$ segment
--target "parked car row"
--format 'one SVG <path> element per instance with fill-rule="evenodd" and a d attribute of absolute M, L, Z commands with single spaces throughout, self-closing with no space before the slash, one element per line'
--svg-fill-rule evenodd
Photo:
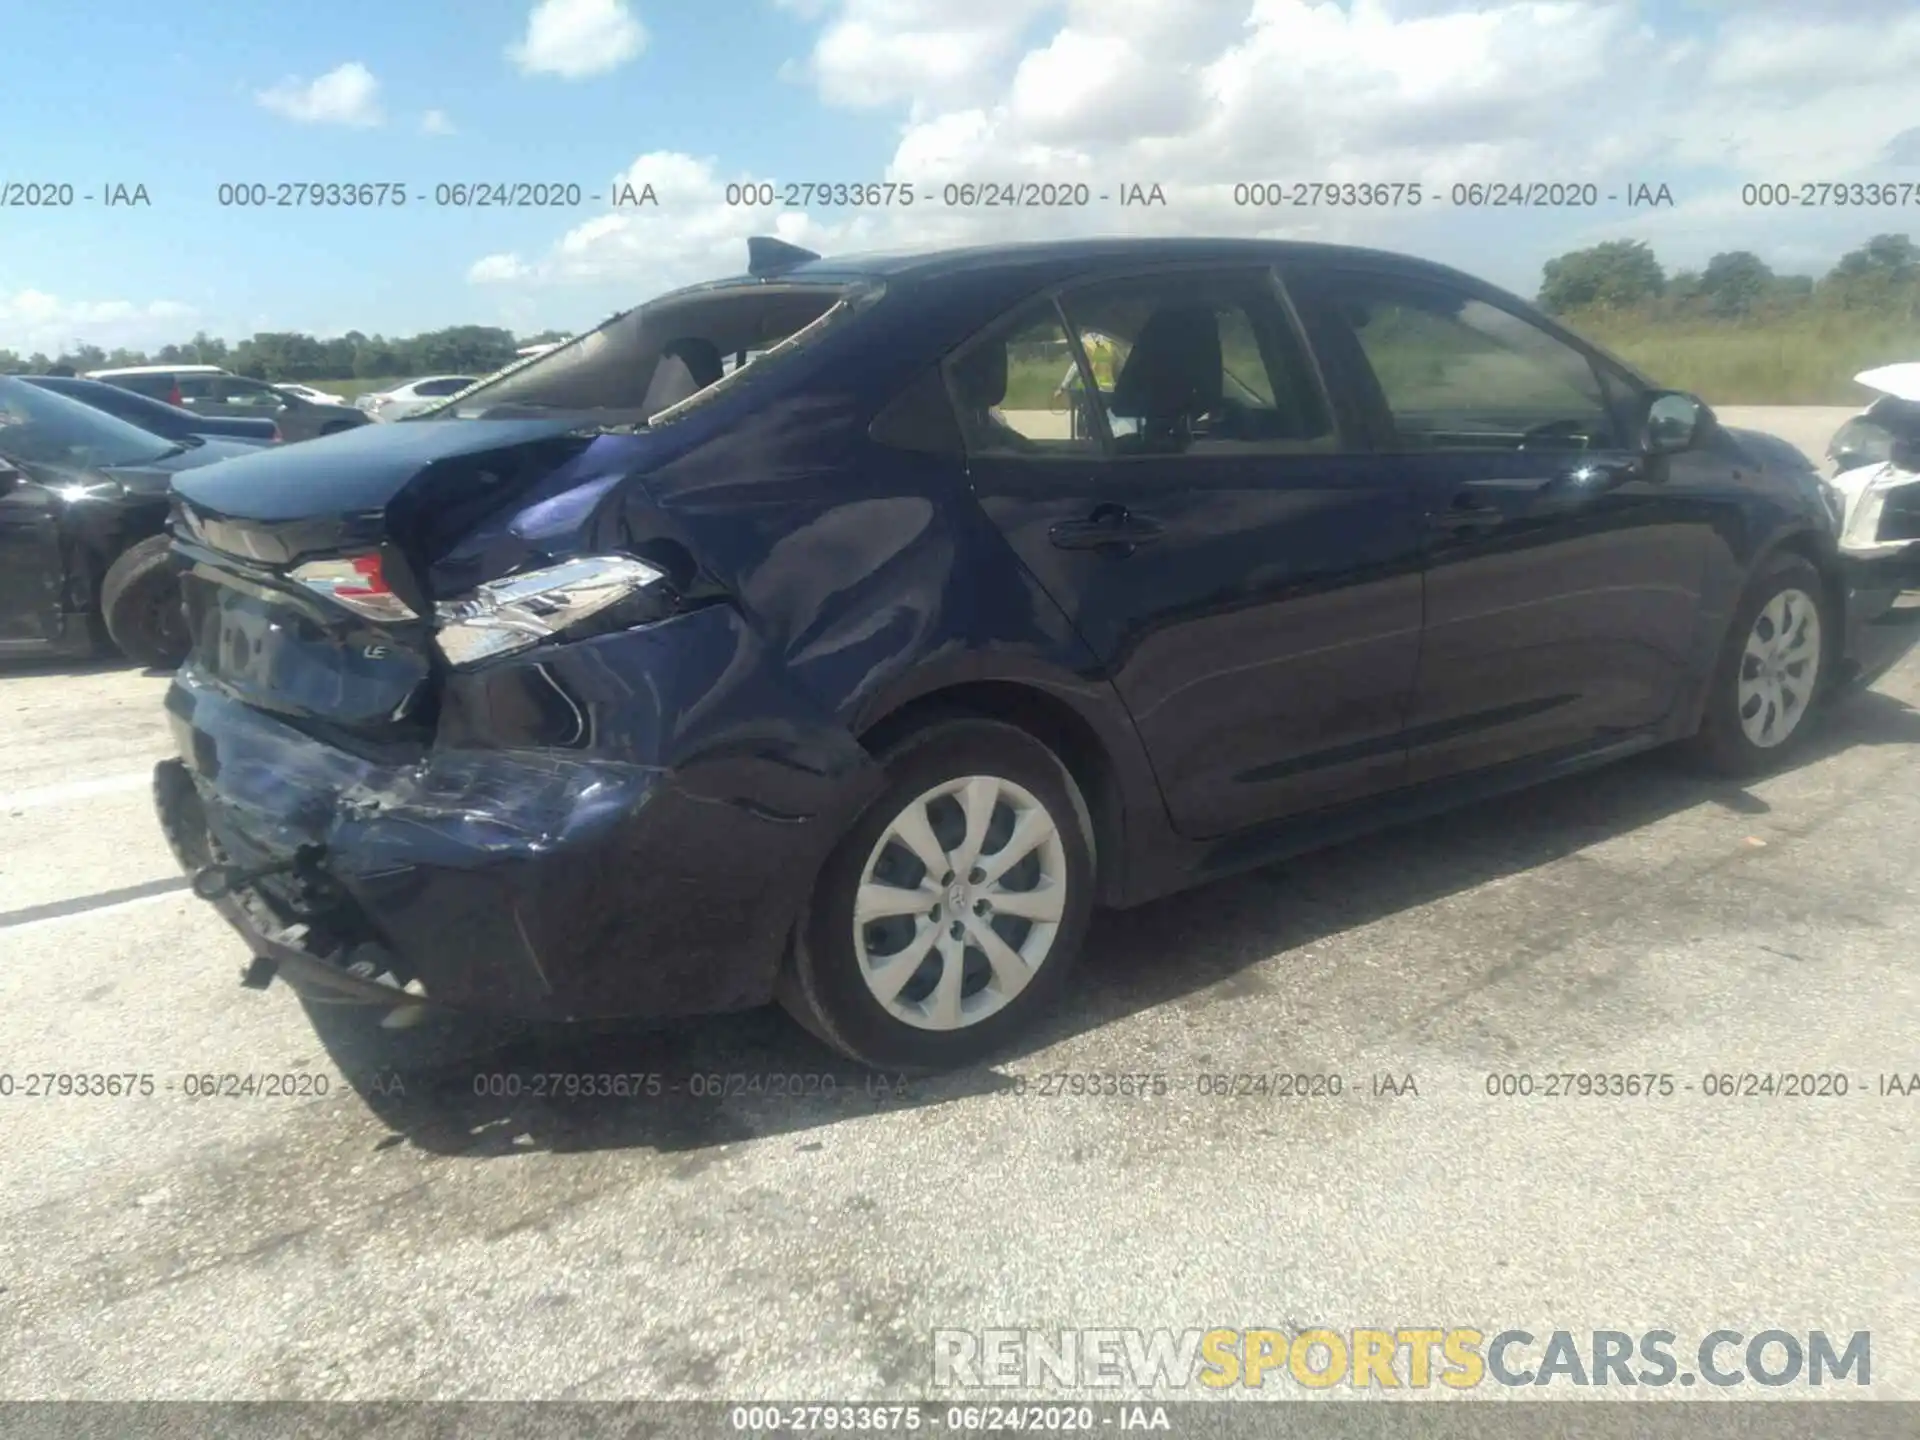
<path fill-rule="evenodd" d="M 0 396 L 0 654 L 81 654 L 109 643 L 140 664 L 169 669 L 185 657 L 188 644 L 174 563 L 163 531 L 167 505 L 165 476 L 263 446 L 312 440 L 417 413 L 476 383 L 475 377 L 427 377 L 363 399 L 367 409 L 347 406 L 337 394 L 297 385 L 273 385 L 229 373 L 216 365 L 174 365 L 103 368 L 80 375 L 15 376 Z M 36 400 L 17 385 L 60 401 Z"/>
<path fill-rule="evenodd" d="M 182 866 L 258 956 L 247 983 L 290 982 L 330 1046 L 422 1035 L 451 1016 L 574 1021 L 686 1015 L 779 1001 L 826 1043 L 867 1064 L 913 1071 L 972 1062 L 1035 1021 L 1064 989 L 1094 905 L 1130 905 L 1233 870 L 1672 741 L 1736 776 L 1777 765 L 1825 698 L 1880 676 L 1920 638 L 1920 543 L 1884 517 L 1863 541 L 1848 494 L 1785 442 L 1723 425 L 1700 399 L 1662 387 L 1516 298 L 1447 268 L 1374 252 L 1301 244 L 1137 239 L 830 261 L 773 241 L 752 245 L 747 277 L 666 295 L 480 385 L 434 416 L 244 455 L 174 481 L 190 650 L 166 700 L 183 752 L 155 772 L 160 818 Z M 1052 409 L 1063 355 L 1074 365 L 1077 424 Z"/>
<path fill-rule="evenodd" d="M 353 407 L 310 400 L 262 381 L 229 373 L 217 366 L 175 365 L 111 368 L 87 372 L 86 378 L 103 381 L 205 416 L 263 418 L 273 421 L 284 441 L 305 441 L 366 423 L 366 416 Z"/>
<path fill-rule="evenodd" d="M 137 663 L 171 667 L 186 654 L 187 644 L 177 574 L 164 528 L 170 500 L 169 482 L 179 473 L 266 448 L 272 436 L 247 438 L 206 432 L 207 418 L 159 405 L 160 413 L 132 405 L 145 423 L 134 424 L 94 403 L 115 387 L 73 378 L 0 377 L 0 656 L 39 654 L 85 655 L 110 642 Z"/>

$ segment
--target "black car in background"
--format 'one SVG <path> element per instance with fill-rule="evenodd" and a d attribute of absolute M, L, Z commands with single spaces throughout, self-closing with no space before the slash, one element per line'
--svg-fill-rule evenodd
<path fill-rule="evenodd" d="M 267 419 L 276 425 L 283 440 L 290 443 L 345 431 L 369 423 L 368 417 L 355 407 L 314 403 L 288 394 L 263 381 L 192 366 L 174 370 L 159 366 L 91 371 L 85 378 L 98 380 L 154 398 L 202 416 Z"/>
<path fill-rule="evenodd" d="M 283 438 L 275 421 L 264 418 L 232 418 L 204 415 L 114 384 L 77 377 L 21 376 L 27 383 L 73 399 L 175 442 L 192 443 L 197 439 L 214 438 L 249 441 L 258 444 L 277 443 Z"/>
<path fill-rule="evenodd" d="M 18 377 L 0 377 L 0 656 L 91 654 L 108 641 L 137 663 L 161 667 L 176 665 L 187 649 L 177 573 L 164 531 L 171 480 L 184 471 L 263 449 L 259 443 L 194 437 L 193 443 L 176 443 Z"/>
<path fill-rule="evenodd" d="M 1920 637 L 1918 544 L 1864 558 L 1840 546 L 1837 497 L 1791 445 L 1723 426 L 1697 397 L 1664 389 L 1509 294 L 1448 268 L 1379 252 L 1297 243 L 1133 239 L 832 259 L 756 241 L 746 275 L 658 298 L 426 415 L 307 447 L 276 447 L 179 481 L 177 531 L 193 645 L 166 698 L 181 755 L 155 774 L 160 817 L 182 864 L 253 949 L 249 983 L 290 980 L 330 1044 L 431 1033 L 436 1013 L 567 1021 L 684 1015 L 780 1002 L 830 1046 L 889 1070 L 967 1064 L 1010 1040 L 1062 993 L 1094 905 L 1125 906 L 1378 827 L 1675 741 L 1732 775 L 1779 764 L 1826 696 L 1877 677 Z"/>

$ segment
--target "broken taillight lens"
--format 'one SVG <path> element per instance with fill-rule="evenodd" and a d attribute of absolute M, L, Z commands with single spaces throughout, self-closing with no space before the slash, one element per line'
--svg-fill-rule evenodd
<path fill-rule="evenodd" d="M 291 571 L 291 578 L 310 589 L 367 618 L 380 621 L 406 621 L 421 618 L 389 586 L 383 573 L 381 557 L 377 553 L 308 562 Z"/>

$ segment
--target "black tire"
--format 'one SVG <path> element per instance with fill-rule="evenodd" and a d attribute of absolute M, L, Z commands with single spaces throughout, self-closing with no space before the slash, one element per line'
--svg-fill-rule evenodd
<path fill-rule="evenodd" d="M 986 719 L 956 718 L 931 724 L 901 740 L 881 757 L 888 776 L 886 788 L 845 835 L 823 867 L 782 976 L 779 1001 L 797 1021 L 831 1048 L 871 1068 L 925 1074 L 972 1064 L 1002 1048 L 1039 1019 L 1065 989 L 1085 936 L 1094 895 L 1095 865 L 1088 808 L 1069 772 L 1048 748 L 1022 730 Z M 863 979 L 854 940 L 854 903 L 871 852 L 909 803 L 947 781 L 976 775 L 1012 782 L 1041 804 L 1061 841 L 1066 891 L 1058 928 L 1028 982 L 996 1012 L 956 1029 L 925 1029 L 889 1013 Z M 969 949 L 960 968 L 975 997 L 985 957 L 977 946 Z M 947 962 L 928 955 L 936 970 Z"/>
<path fill-rule="evenodd" d="M 1753 777 L 1776 768 L 1804 742 L 1824 694 L 1832 656 L 1839 639 L 1825 582 L 1810 561 L 1791 553 L 1780 553 L 1763 562 L 1733 616 L 1711 684 L 1701 727 L 1693 742 L 1696 755 L 1712 770 L 1733 778 Z M 1811 662 L 1788 674 L 1785 694 L 1798 697 L 1798 705 L 1789 704 L 1785 713 L 1792 718 L 1784 739 L 1772 744 L 1755 743 L 1742 723 L 1741 676 L 1756 665 L 1746 652 L 1761 615 L 1785 592 L 1795 592 L 1811 601 L 1817 648 Z M 1791 613 L 1791 628 L 1806 631 L 1809 620 L 1796 604 Z M 1765 714 L 1764 703 L 1756 713 Z"/>
<path fill-rule="evenodd" d="M 100 610 L 108 633 L 115 646 L 132 662 L 158 669 L 174 669 L 186 658 L 191 644 L 181 598 L 178 570 L 171 553 L 169 536 L 161 535 L 147 538 L 126 549 L 108 569 L 102 584 Z"/>

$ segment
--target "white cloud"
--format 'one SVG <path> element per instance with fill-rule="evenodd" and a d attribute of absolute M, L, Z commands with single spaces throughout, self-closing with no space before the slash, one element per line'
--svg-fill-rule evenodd
<path fill-rule="evenodd" d="M 508 57 L 523 71 L 575 79 L 606 73 L 639 55 L 648 41 L 647 31 L 624 0 L 540 0 L 529 14 L 525 36 L 507 48 Z"/>
<path fill-rule="evenodd" d="M 613 180 L 616 192 L 628 187 L 638 196 L 650 186 L 659 204 L 613 210 L 571 226 L 543 258 L 531 261 L 514 254 L 488 255 L 469 268 L 468 281 L 478 284 L 530 283 L 540 285 L 612 282 L 640 285 L 650 290 L 744 268 L 744 240 L 750 234 L 775 234 L 802 245 L 821 239 L 829 233 L 800 213 L 725 204 L 727 183 L 749 177 L 720 175 L 713 161 L 675 152 L 654 152 L 642 156 Z"/>
<path fill-rule="evenodd" d="M 912 100 L 918 110 L 975 99 L 997 68 L 1015 56 L 1024 27 L 1052 6 L 1048 0 L 973 0 L 957 5 L 948 0 L 844 0 L 825 28 L 803 69 L 830 104 L 866 108 Z M 789 7 L 808 15 L 822 9 L 816 0 L 788 0 Z"/>
<path fill-rule="evenodd" d="M 444 111 L 437 109 L 432 109 L 425 112 L 421 118 L 420 125 L 423 134 L 442 136 L 456 134 L 455 127 Z"/>
<path fill-rule="evenodd" d="M 367 67 L 358 61 L 346 63 L 307 83 L 292 77 L 256 94 L 256 101 L 264 108 L 301 123 L 371 127 L 380 125 L 383 119 L 378 102 L 378 81 Z"/>
<path fill-rule="evenodd" d="M 517 255 L 510 253 L 496 253 L 481 258 L 468 267 L 467 278 L 471 284 L 497 284 L 515 281 L 526 277 L 529 269 Z"/>
<path fill-rule="evenodd" d="M 825 102 L 890 109 L 901 125 L 884 179 L 915 182 L 920 203 L 890 210 L 757 211 L 724 204 L 725 182 L 749 178 L 719 160 L 660 154 L 641 157 L 630 179 L 653 178 L 661 208 L 609 214 L 574 226 L 546 253 L 527 257 L 511 277 L 521 285 L 602 284 L 632 300 L 677 281 L 739 271 L 748 233 L 778 233 L 829 253 L 899 245 L 1105 233 L 1198 233 L 1310 238 L 1414 250 L 1531 290 L 1547 255 L 1619 233 L 1651 240 L 1672 269 L 1739 247 L 1807 270 L 1806 255 L 1836 256 L 1878 230 L 1903 228 L 1907 216 L 1832 208 L 1787 215 L 1738 205 L 1737 179 L 1919 178 L 1920 141 L 1920 13 L 1886 4 L 1878 21 L 1771 1 L 1682 31 L 1661 28 L 1648 0 L 971 0 L 780 0 L 819 29 L 802 68 Z M 1418 181 L 1427 196 L 1461 181 L 1598 181 L 1603 195 L 1632 181 L 1673 182 L 1679 210 L 1465 211 L 1429 201 L 1418 208 L 1248 208 L 1232 202 L 1236 181 Z M 1095 196 L 1131 183 L 1163 185 L 1167 208 L 969 209 L 938 204 L 938 186 L 963 181 L 1086 181 Z M 1687 177 L 1730 168 L 1737 176 L 1732 192 Z"/>
<path fill-rule="evenodd" d="M 110 350 L 121 347 L 142 350 L 183 339 L 196 328 L 197 311 L 185 304 L 163 300 L 140 303 L 124 300 L 71 300 L 44 291 L 23 290 L 0 294 L 0 334 L 5 336 L 5 347 L 24 357 L 39 352 L 51 355 L 62 352 L 78 341 Z"/>

